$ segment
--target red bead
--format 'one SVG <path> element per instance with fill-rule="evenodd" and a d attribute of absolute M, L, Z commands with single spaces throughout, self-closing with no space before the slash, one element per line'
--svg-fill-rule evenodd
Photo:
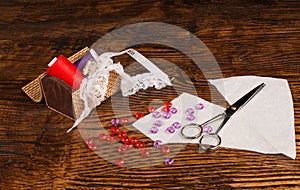
<path fill-rule="evenodd" d="M 127 133 L 124 131 L 118 133 L 119 138 L 124 139 L 122 138 L 127 138 Z"/>
<path fill-rule="evenodd" d="M 109 135 L 107 140 L 111 142 L 115 140 L 115 136 L 113 135 Z"/>
<path fill-rule="evenodd" d="M 128 118 L 120 118 L 120 124 L 127 124 L 128 122 Z"/>
<path fill-rule="evenodd" d="M 148 112 L 151 113 L 155 111 L 156 109 L 153 107 L 148 107 Z"/>
<path fill-rule="evenodd" d="M 122 154 L 124 154 L 127 150 L 127 146 L 123 145 L 125 146 L 120 146 L 118 149 L 118 151 Z"/>
<path fill-rule="evenodd" d="M 163 112 L 167 112 L 166 113 L 170 111 L 170 108 L 163 106 L 165 107 L 162 107 L 161 111 Z"/>
<path fill-rule="evenodd" d="M 144 156 L 148 156 L 150 153 L 150 151 L 146 149 L 140 149 L 140 152 L 141 156 L 146 157 Z"/>
<path fill-rule="evenodd" d="M 122 141 L 124 145 L 128 145 L 131 144 L 129 139 L 126 137 L 124 138 L 122 138 L 121 141 Z"/>
<path fill-rule="evenodd" d="M 104 133 L 98 135 L 98 140 L 100 141 L 104 141 L 109 139 L 109 135 L 103 134 Z"/>
<path fill-rule="evenodd" d="M 170 148 L 167 146 L 165 146 L 161 148 L 161 153 L 164 154 L 169 154 L 170 152 Z"/>
<path fill-rule="evenodd" d="M 137 141 L 135 145 L 136 147 L 137 148 L 144 148 L 145 146 L 146 145 L 142 142 L 138 141 L 138 143 Z"/>
<path fill-rule="evenodd" d="M 120 133 L 120 128 L 115 126 L 111 127 L 111 132 L 114 136 L 115 135 Z"/>
<path fill-rule="evenodd" d="M 89 138 L 85 140 L 85 143 L 88 145 L 94 143 L 94 139 L 93 138 Z"/>
<path fill-rule="evenodd" d="M 170 102 L 165 102 L 164 107 L 171 108 L 172 107 L 172 103 Z"/>
<path fill-rule="evenodd" d="M 135 144 L 139 141 L 137 137 L 134 137 L 130 138 L 131 142 L 130 143 L 135 146 Z"/>
<path fill-rule="evenodd" d="M 97 146 L 93 138 L 89 138 L 85 140 L 86 144 L 87 144 L 89 149 L 93 151 L 97 149 Z"/>
<path fill-rule="evenodd" d="M 129 144 L 125 146 L 128 148 L 126 149 L 130 149 L 133 148 L 134 145 L 133 144 Z"/>
<path fill-rule="evenodd" d="M 123 167 L 123 166 L 125 162 L 123 158 L 121 159 L 117 159 L 115 160 L 115 164 L 121 167 Z"/>
<path fill-rule="evenodd" d="M 144 115 L 143 113 L 136 113 L 135 116 L 136 119 L 139 119 L 145 116 Z"/>

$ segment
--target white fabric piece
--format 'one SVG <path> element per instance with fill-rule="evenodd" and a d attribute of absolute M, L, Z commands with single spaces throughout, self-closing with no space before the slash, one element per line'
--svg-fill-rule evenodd
<path fill-rule="evenodd" d="M 164 117 L 160 117 L 159 119 L 154 118 L 151 113 L 133 123 L 134 127 L 153 140 L 161 140 L 163 144 L 172 143 L 198 143 L 198 139 L 194 139 L 194 140 L 182 138 L 180 132 L 181 129 L 176 129 L 175 133 L 171 134 L 167 133 L 165 130 L 175 122 L 180 122 L 182 127 L 183 126 L 190 123 L 202 123 L 213 116 L 223 112 L 225 108 L 211 103 L 203 99 L 187 93 L 183 93 L 178 97 L 171 101 L 173 107 L 177 108 L 178 112 L 176 114 L 172 115 L 170 119 L 164 119 Z M 155 134 L 150 133 L 150 128 L 154 126 L 153 123 L 158 120 L 162 120 L 163 124 L 160 128 L 158 126 L 159 132 Z M 194 115 L 196 120 L 190 121 L 186 120 L 187 115 L 185 112 L 187 108 L 193 108 L 195 111 Z M 202 103 L 204 105 L 204 109 L 200 110 L 196 110 L 195 107 L 198 103 Z M 162 114 L 164 113 L 160 111 L 162 107 L 161 107 L 156 110 Z"/>
<path fill-rule="evenodd" d="M 294 124 L 294 117 L 292 97 L 287 81 L 283 79 L 278 79 L 266 77 L 246 76 L 241 77 L 235 77 L 223 79 L 211 80 L 209 82 L 216 87 L 219 92 L 225 97 L 229 104 L 232 104 L 255 87 L 263 82 L 267 85 L 227 122 L 223 128 L 219 133 L 222 139 L 221 147 L 225 147 L 252 151 L 269 154 L 274 154 L 281 153 L 291 158 L 296 159 L 296 150 Z M 169 134 L 165 132 L 166 128 L 172 125 L 173 122 L 177 121 L 184 125 L 190 123 L 197 123 L 201 124 L 214 116 L 223 112 L 225 108 L 215 105 L 200 98 L 189 94 L 184 93 L 172 101 L 173 106 L 178 108 L 178 113 L 174 115 L 168 120 L 161 118 L 158 119 L 163 121 L 163 125 L 159 128 L 159 133 L 153 134 L 149 131 L 156 119 L 150 113 L 132 124 L 144 134 L 153 140 L 161 140 L 163 144 L 172 143 L 198 143 L 198 139 L 191 140 L 183 138 L 180 134 L 180 129 L 177 129 L 175 133 Z M 197 116 L 195 120 L 191 122 L 186 120 L 185 110 L 190 107 L 194 108 L 197 103 L 204 103 L 204 109 L 195 112 Z"/>
<path fill-rule="evenodd" d="M 160 89 L 168 85 L 172 85 L 167 75 L 157 67 L 153 63 L 138 52 L 133 49 L 129 49 L 121 52 L 108 52 L 101 54 L 99 57 L 93 48 L 90 52 L 92 56 L 97 63 L 94 73 L 90 75 L 82 81 L 80 88 L 80 97 L 84 102 L 85 107 L 80 116 L 75 122 L 71 128 L 67 132 L 67 133 L 77 126 L 84 118 L 86 118 L 95 107 L 101 104 L 101 103 L 105 98 L 109 77 L 109 71 L 115 71 L 120 75 L 121 79 L 121 85 L 122 95 L 125 96 L 133 95 L 134 94 L 141 89 L 146 89 L 149 87 L 153 87 L 159 90 Z M 148 70 L 151 72 L 136 75 L 132 77 L 125 73 L 122 65 L 118 63 L 114 64 L 112 59 L 112 57 L 127 53 Z"/>
<path fill-rule="evenodd" d="M 222 138 L 222 146 L 224 147 L 240 149 L 272 154 L 281 153 L 294 159 L 296 158 L 296 151 L 295 136 L 293 103 L 291 93 L 287 80 L 283 79 L 277 79 L 268 77 L 246 76 L 239 77 L 234 77 L 223 79 L 212 80 L 208 81 L 213 85 L 216 86 L 217 90 L 221 93 L 229 104 L 232 104 L 246 93 L 264 81 L 266 85 L 250 102 L 233 116 L 228 122 L 222 131 L 220 131 L 220 135 Z"/>

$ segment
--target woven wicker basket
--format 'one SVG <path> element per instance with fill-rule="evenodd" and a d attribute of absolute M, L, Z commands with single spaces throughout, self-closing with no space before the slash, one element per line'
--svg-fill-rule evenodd
<path fill-rule="evenodd" d="M 52 78 L 45 73 L 43 73 L 35 79 L 23 87 L 22 86 L 22 90 L 35 102 L 41 102 L 44 97 L 47 107 L 63 115 L 72 119 L 77 119 L 83 111 L 84 107 L 84 102 L 80 98 L 79 93 L 80 95 L 80 90 L 73 91 L 68 85 L 61 80 L 56 78 Z M 120 89 L 120 77 L 116 72 L 112 71 L 109 76 L 108 89 L 106 93 L 105 97 L 108 98 Z M 68 58 L 69 61 L 73 63 L 80 59 L 89 49 L 87 47 Z M 57 86 L 62 87 L 60 91 L 55 91 Z M 53 100 L 52 95 L 55 94 L 56 99 Z M 49 84 L 53 85 L 49 89 Z"/>

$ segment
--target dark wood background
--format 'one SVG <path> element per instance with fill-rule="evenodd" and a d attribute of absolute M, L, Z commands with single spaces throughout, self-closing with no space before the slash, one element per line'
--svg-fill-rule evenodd
<path fill-rule="evenodd" d="M 16 0 L 8 1 L 0 0 L 1 15 L 0 20 L 0 166 L 0 189 L 68 189 L 137 188 L 204 189 L 229 189 L 264 188 L 295 189 L 300 188 L 300 169 L 299 154 L 295 161 L 283 155 L 266 155 L 253 152 L 221 148 L 218 152 L 199 154 L 196 145 L 188 145 L 179 154 L 175 155 L 175 164 L 170 167 L 165 166 L 162 159 L 156 166 L 138 168 L 120 167 L 107 161 L 88 149 L 78 129 L 66 134 L 65 132 L 74 122 L 50 110 L 43 104 L 35 104 L 21 91 L 21 87 L 45 71 L 48 62 L 55 56 L 62 54 L 69 56 L 86 46 L 90 46 L 98 39 L 107 33 L 123 26 L 139 22 L 163 22 L 178 26 L 193 33 L 203 41 L 214 55 L 225 77 L 244 75 L 254 75 L 284 78 L 288 80 L 294 101 L 295 123 L 297 150 L 299 153 L 300 131 L 300 84 L 299 80 L 300 66 L 300 1 L 291 2 L 275 1 L 228 1 L 224 3 L 218 0 L 208 1 L 172 1 L 168 0 L 152 1 L 147 0 L 138 2 L 134 0 L 123 1 L 119 0 L 107 1 L 93 0 L 89 1 L 73 0 L 46 0 L 42 1 Z M 137 47 L 145 56 L 152 58 L 162 58 L 178 64 L 190 77 L 201 97 L 210 100 L 210 93 L 207 82 L 201 72 L 195 72 L 193 63 L 190 59 L 171 48 L 148 44 Z M 173 88 L 169 87 L 160 92 L 150 89 L 129 98 L 131 112 L 144 112 L 153 97 L 164 101 L 173 99 L 176 95 Z M 109 130 L 109 120 L 114 116 L 110 98 L 96 110 Z M 138 136 L 146 142 L 147 146 L 151 146 L 151 141 L 129 127 L 130 134 Z M 177 86 L 184 85 L 185 81 L 177 81 Z M 116 150 L 107 154 L 117 154 Z M 151 162 L 151 157 L 144 160 Z"/>

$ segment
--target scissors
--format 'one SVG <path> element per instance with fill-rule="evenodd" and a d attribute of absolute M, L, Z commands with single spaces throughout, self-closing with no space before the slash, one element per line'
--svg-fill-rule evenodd
<path fill-rule="evenodd" d="M 184 138 L 189 139 L 195 139 L 200 138 L 199 141 L 199 150 L 206 151 L 212 150 L 216 150 L 220 146 L 221 142 L 221 138 L 218 134 L 230 118 L 238 111 L 250 101 L 265 85 L 265 83 L 261 83 L 261 84 L 257 86 L 250 91 L 234 103 L 223 112 L 215 116 L 203 123 L 202 124 L 192 123 L 185 125 L 181 130 L 181 134 Z M 203 127 L 219 119 L 223 119 L 223 120 L 215 132 L 208 133 L 204 133 L 203 131 Z M 191 135 L 187 134 L 188 129 L 197 129 L 198 132 Z"/>

